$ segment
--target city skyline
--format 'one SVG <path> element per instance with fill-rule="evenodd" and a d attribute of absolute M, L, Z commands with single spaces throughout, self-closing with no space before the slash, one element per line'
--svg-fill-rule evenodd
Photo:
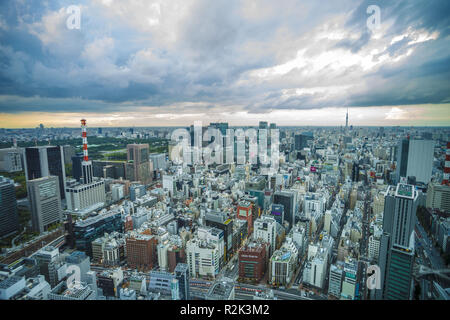
<path fill-rule="evenodd" d="M 110 0 L 74 2 L 5 1 L 0 4 L 0 54 L 3 65 L 0 75 L 0 128 L 32 128 L 42 123 L 49 127 L 68 127 L 82 117 L 89 117 L 91 126 L 184 126 L 200 119 L 204 122 L 227 122 L 237 126 L 269 121 L 282 125 L 340 126 L 345 124 L 345 112 L 349 107 L 349 126 L 445 126 L 450 123 L 449 68 L 449 20 L 450 4 L 444 1 L 406 3 L 401 1 L 379 1 L 380 16 L 378 27 L 370 28 L 370 1 L 351 0 L 321 3 L 289 0 L 279 6 L 269 1 L 240 3 L 196 1 L 185 2 L 135 1 L 124 3 Z M 79 9 L 79 25 L 71 25 L 71 4 Z"/>

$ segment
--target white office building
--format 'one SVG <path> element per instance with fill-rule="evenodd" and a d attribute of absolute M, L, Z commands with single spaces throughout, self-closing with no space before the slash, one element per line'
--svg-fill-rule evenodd
<path fill-rule="evenodd" d="M 105 185 L 104 181 L 95 181 L 88 184 L 73 184 L 67 187 L 66 188 L 67 209 L 72 212 L 81 211 L 88 208 L 95 206 L 102 206 L 106 201 Z"/>

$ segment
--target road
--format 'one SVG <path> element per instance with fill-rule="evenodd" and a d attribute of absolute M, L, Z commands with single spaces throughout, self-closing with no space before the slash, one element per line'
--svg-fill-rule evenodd
<path fill-rule="evenodd" d="M 433 245 L 426 232 L 420 224 L 419 222 L 416 222 L 416 229 L 419 233 L 420 237 L 416 238 L 420 243 L 427 254 L 427 258 L 430 264 L 432 269 L 437 270 L 441 269 L 445 269 L 446 267 L 440 254 L 437 248 Z"/>

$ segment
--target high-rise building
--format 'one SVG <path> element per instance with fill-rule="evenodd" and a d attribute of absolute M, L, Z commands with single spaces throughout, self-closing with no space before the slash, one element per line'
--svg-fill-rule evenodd
<path fill-rule="evenodd" d="M 268 249 L 270 257 L 277 248 L 277 223 L 274 217 L 265 215 L 263 215 L 255 221 L 254 226 L 253 239 L 257 240 L 260 239 L 264 242 L 268 243 L 270 246 Z"/>
<path fill-rule="evenodd" d="M 383 217 L 383 234 L 381 237 L 379 260 L 383 297 L 385 299 L 404 300 L 408 300 L 412 298 L 413 287 L 412 268 L 414 261 L 414 228 L 416 221 L 416 214 L 419 196 L 417 191 L 413 185 L 399 184 L 395 187 L 390 185 L 385 196 L 385 207 Z M 381 298 L 379 292 L 376 297 Z"/>
<path fill-rule="evenodd" d="M 137 235 L 130 237 L 126 239 L 127 257 L 127 264 L 132 268 L 138 268 L 144 270 L 148 270 L 152 269 L 157 259 L 156 252 L 157 241 L 156 237 L 151 235 L 137 234 Z"/>
<path fill-rule="evenodd" d="M 24 153 L 25 173 L 27 181 L 49 176 L 56 176 L 58 179 L 60 198 L 65 200 L 65 185 L 66 177 L 65 172 L 63 147 L 59 146 L 41 146 L 37 147 L 29 147 L 24 149 Z"/>
<path fill-rule="evenodd" d="M 287 221 L 289 224 L 289 230 L 294 226 L 295 222 L 295 197 L 294 193 L 286 191 L 278 191 L 274 193 L 274 198 L 273 203 L 275 204 L 279 204 L 283 205 L 284 209 L 284 221 Z"/>
<path fill-rule="evenodd" d="M 434 153 L 434 141 L 430 140 L 414 140 L 404 139 L 399 142 L 398 148 L 396 176 L 398 183 L 401 177 L 405 177 L 405 178 L 414 176 L 418 182 L 427 184 L 431 181 Z"/>
<path fill-rule="evenodd" d="M 145 185 L 150 183 L 152 180 L 152 171 L 151 164 L 149 158 L 149 144 L 128 144 L 127 147 L 127 159 L 128 163 L 132 165 L 133 174 L 134 178 L 133 180 L 138 181 Z"/>
<path fill-rule="evenodd" d="M 18 148 L 7 148 L 5 149 L 0 149 L 0 171 L 11 173 L 11 172 L 15 172 L 22 171 L 22 163 L 21 156 Z"/>
<path fill-rule="evenodd" d="M 426 208 L 438 209 L 445 212 L 450 212 L 450 185 L 442 185 L 430 183 L 428 187 L 426 201 Z"/>
<path fill-rule="evenodd" d="M 223 231 L 224 235 L 224 246 L 225 244 L 224 253 L 225 261 L 229 260 L 233 252 L 232 240 L 233 232 L 233 220 L 229 218 L 225 212 L 220 212 L 212 211 L 205 214 L 205 222 L 206 226 L 214 227 L 219 229 Z"/>
<path fill-rule="evenodd" d="M 304 148 L 308 147 L 308 141 L 313 139 L 313 136 L 309 134 L 305 133 L 301 134 L 296 134 L 294 137 L 294 150 L 299 151 L 300 151 Z"/>
<path fill-rule="evenodd" d="M 81 164 L 83 160 L 83 154 L 81 153 L 77 153 L 76 155 L 72 156 L 72 177 L 78 181 L 79 182 L 81 181 L 82 175 L 82 171 Z"/>
<path fill-rule="evenodd" d="M 61 222 L 63 218 L 58 177 L 54 176 L 45 176 L 45 177 L 29 180 L 27 184 L 28 194 L 28 198 L 30 202 L 32 217 L 32 226 L 34 231 L 39 232 L 45 232 L 49 226 L 55 223 Z"/>
<path fill-rule="evenodd" d="M 69 164 L 71 163 L 71 159 L 75 154 L 75 149 L 73 146 L 69 145 L 64 145 L 63 148 L 64 160 L 64 164 Z"/>
<path fill-rule="evenodd" d="M 15 193 L 14 181 L 10 179 L 0 176 L 0 237 L 2 237 L 13 233 L 19 230 L 19 223 L 17 207 L 17 202 L 16 198 Z"/>
<path fill-rule="evenodd" d="M 72 212 L 78 212 L 82 213 L 83 210 L 87 211 L 91 211 L 103 206 L 106 201 L 105 185 L 104 181 L 93 181 L 88 184 L 73 184 L 69 183 L 66 189 L 67 201 L 67 209 Z"/>
<path fill-rule="evenodd" d="M 180 300 L 190 300 L 190 282 L 189 267 L 187 264 L 183 263 L 178 263 L 174 271 L 177 281 L 178 279 L 179 290 Z"/>

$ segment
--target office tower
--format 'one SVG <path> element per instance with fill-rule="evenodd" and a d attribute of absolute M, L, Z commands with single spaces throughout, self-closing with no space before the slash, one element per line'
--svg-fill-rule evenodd
<path fill-rule="evenodd" d="M 409 139 L 403 139 L 398 143 L 397 150 L 397 162 L 396 171 L 397 181 L 399 181 L 400 177 L 406 177 L 407 175 L 408 153 L 409 155 Z"/>
<path fill-rule="evenodd" d="M 229 218 L 227 214 L 223 212 L 217 212 L 213 211 L 205 214 L 205 222 L 206 226 L 214 227 L 219 229 L 223 231 L 224 233 L 225 253 L 224 251 L 225 263 L 229 260 L 233 251 L 232 243 L 233 229 L 233 220 Z"/>
<path fill-rule="evenodd" d="M 149 144 L 128 144 L 127 147 L 127 160 L 133 172 L 133 181 L 140 181 L 143 185 L 149 184 L 152 180 L 152 171 L 150 162 L 149 157 Z"/>
<path fill-rule="evenodd" d="M 442 185 L 430 183 L 428 187 L 426 201 L 426 208 L 438 209 L 445 212 L 450 212 L 450 185 Z"/>
<path fill-rule="evenodd" d="M 17 207 L 17 203 L 15 193 L 14 181 L 10 179 L 0 176 L 0 237 L 2 237 L 13 233 L 19 230 L 19 223 Z"/>
<path fill-rule="evenodd" d="M 275 219 L 271 216 L 263 215 L 254 222 L 254 228 L 253 239 L 257 240 L 259 239 L 269 244 L 270 245 L 268 250 L 270 257 L 277 248 L 277 238 L 278 232 L 277 223 Z"/>
<path fill-rule="evenodd" d="M 75 154 L 75 149 L 73 146 L 69 145 L 64 145 L 63 148 L 64 160 L 64 164 L 69 164 L 71 163 L 71 159 Z"/>
<path fill-rule="evenodd" d="M 430 140 L 414 140 L 404 139 L 399 142 L 398 148 L 396 176 L 399 183 L 401 177 L 405 177 L 414 176 L 418 182 L 427 184 L 431 181 L 434 153 L 434 141 Z"/>
<path fill-rule="evenodd" d="M 259 124 L 259 129 L 268 129 L 268 122 L 264 121 L 260 121 Z"/>
<path fill-rule="evenodd" d="M 418 191 L 411 185 L 403 184 L 399 184 L 395 187 L 390 185 L 385 196 L 385 205 L 383 219 L 383 234 L 381 238 L 379 263 L 381 271 L 381 280 L 384 299 L 404 300 L 408 300 L 412 298 L 412 288 L 413 284 L 412 273 L 412 268 L 414 261 L 414 228 L 416 221 L 416 213 L 418 202 Z"/>
<path fill-rule="evenodd" d="M 82 166 L 81 164 L 83 160 L 83 153 L 77 153 L 76 155 L 72 156 L 72 177 L 78 181 L 79 182 L 81 181 L 82 175 Z"/>
<path fill-rule="evenodd" d="M 275 191 L 273 203 L 275 204 L 279 204 L 283 205 L 284 209 L 284 221 L 287 221 L 289 224 L 289 231 L 291 227 L 292 228 L 295 223 L 295 208 L 294 195 L 292 192 L 284 191 L 277 191 L 276 193 Z"/>
<path fill-rule="evenodd" d="M 18 148 L 7 148 L 5 149 L 0 149 L 0 171 L 11 173 L 14 172 L 22 171 L 22 165 L 21 156 Z"/>
<path fill-rule="evenodd" d="M 385 284 L 384 299 L 389 300 L 411 300 L 413 293 L 413 283 L 414 283 L 412 275 L 414 262 L 414 248 L 406 248 L 402 246 L 394 244 L 389 252 L 388 259 L 388 264 L 386 270 Z"/>
<path fill-rule="evenodd" d="M 65 185 L 66 177 L 65 172 L 63 148 L 60 146 L 41 146 L 37 147 L 33 147 L 25 148 L 24 153 L 25 173 L 27 181 L 49 176 L 56 176 L 58 179 L 60 198 L 65 200 Z"/>
<path fill-rule="evenodd" d="M 77 212 L 82 215 L 90 212 L 96 209 L 103 207 L 106 201 L 106 197 L 105 186 L 104 181 L 93 181 L 92 183 L 86 184 L 68 183 L 66 189 L 67 210 L 73 212 Z"/>
<path fill-rule="evenodd" d="M 391 186 L 385 196 L 385 206 L 383 218 L 383 230 L 391 235 L 393 243 L 406 247 L 409 247 L 411 234 L 413 233 L 416 220 L 416 216 L 418 192 L 412 185 L 402 184 L 398 184 L 396 188 Z"/>
<path fill-rule="evenodd" d="M 48 176 L 36 179 L 30 180 L 27 182 L 28 196 L 30 203 L 32 215 L 32 226 L 34 231 L 39 232 L 44 232 L 51 225 L 55 223 L 61 222 L 63 218 L 58 177 L 54 176 Z"/>
<path fill-rule="evenodd" d="M 187 264 L 183 263 L 178 263 L 175 268 L 174 272 L 177 280 L 178 280 L 180 299 L 181 300 L 190 300 L 190 281 L 189 268 Z"/>
<path fill-rule="evenodd" d="M 299 151 L 300 151 L 305 148 L 308 147 L 308 141 L 313 139 L 313 138 L 312 134 L 306 132 L 301 134 L 296 134 L 294 137 L 294 150 Z"/>
<path fill-rule="evenodd" d="M 132 268 L 136 268 L 144 270 L 148 270 L 152 269 L 157 259 L 156 247 L 157 245 L 157 238 L 152 235 L 137 234 L 137 235 L 130 237 L 126 239 L 127 259 L 127 264 Z"/>

